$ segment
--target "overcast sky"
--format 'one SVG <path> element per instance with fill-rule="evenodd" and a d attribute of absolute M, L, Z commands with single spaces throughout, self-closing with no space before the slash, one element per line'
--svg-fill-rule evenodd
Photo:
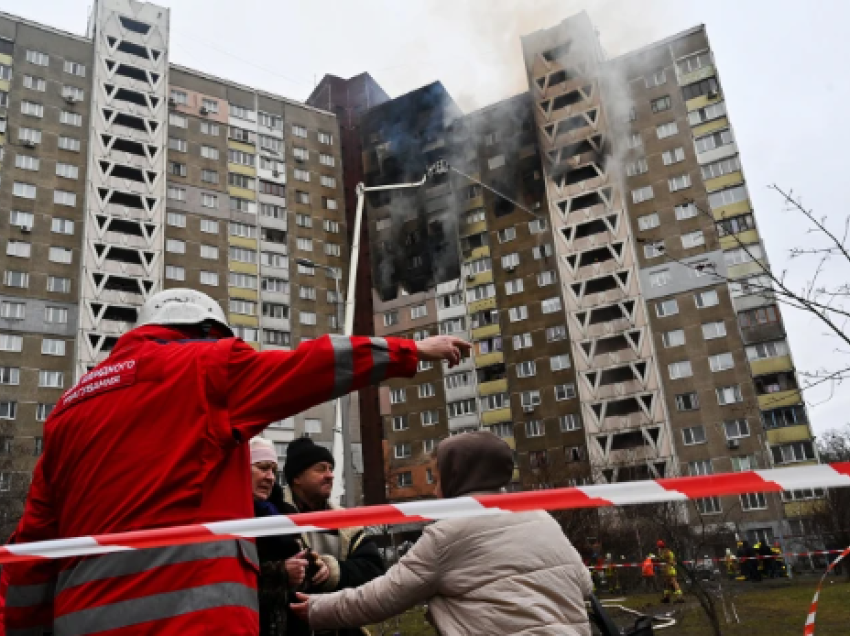
<path fill-rule="evenodd" d="M 368 70 L 392 97 L 439 79 L 466 111 L 526 90 L 519 36 L 552 25 L 581 10 L 587 10 L 609 55 L 616 55 L 699 24 L 707 25 L 760 227 L 775 269 L 789 268 L 789 278 L 800 288 L 813 267 L 787 258 L 789 248 L 807 240 L 803 220 L 784 210 L 778 197 L 766 188 L 773 182 L 802 194 L 804 202 L 839 227 L 848 213 L 850 128 L 845 120 L 850 106 L 850 77 L 846 68 L 850 47 L 846 26 L 850 20 L 850 3 L 834 0 L 806 3 L 787 0 L 689 2 L 658 0 L 435 0 L 429 1 L 323 0 L 178 0 L 161 2 L 172 9 L 171 61 L 303 101 L 324 72 L 346 77 Z M 784 310 L 798 369 L 850 366 L 850 353 L 837 353 L 837 343 L 823 336 L 824 328 L 808 316 Z M 89 4 L 86 0 L 0 1 L 1 10 L 80 34 L 84 33 Z M 811 391 L 808 400 L 816 433 L 850 422 L 850 387 L 839 387 L 831 400 L 825 390 Z M 847 282 L 850 267 L 840 268 L 836 262 L 829 274 L 833 281 Z"/>

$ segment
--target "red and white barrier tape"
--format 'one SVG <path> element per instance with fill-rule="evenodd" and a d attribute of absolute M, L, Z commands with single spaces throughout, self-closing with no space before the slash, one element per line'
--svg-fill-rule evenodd
<path fill-rule="evenodd" d="M 818 606 L 819 596 L 826 578 L 829 573 L 833 570 L 836 565 L 850 553 L 850 547 L 848 547 L 832 562 L 824 573 L 819 583 L 812 601 L 805 625 L 804 632 L 804 636 L 813 636 L 815 632 L 815 622 Z"/>
<path fill-rule="evenodd" d="M 770 555 L 758 555 L 751 557 L 732 557 L 731 562 L 738 563 L 750 560 L 760 560 L 783 559 L 789 557 L 801 557 L 818 556 L 843 553 L 845 550 L 823 550 L 798 553 L 786 552 L 786 553 Z M 616 568 L 639 567 L 643 566 L 643 562 L 619 562 L 612 565 L 602 565 L 588 566 L 588 569 L 599 570 L 603 570 L 612 567 Z M 686 560 L 679 562 L 688 565 L 704 563 L 710 561 L 717 563 L 726 563 L 726 557 L 709 557 L 695 560 Z"/>
<path fill-rule="evenodd" d="M 0 547 L 0 564 L 34 560 L 94 555 L 137 549 L 206 542 L 236 538 L 291 534 L 370 525 L 390 525 L 462 517 L 470 517 L 529 511 L 608 507 L 686 501 L 709 497 L 761 492 L 778 492 L 817 488 L 850 487 L 850 461 L 836 464 L 741 472 L 706 476 L 675 478 L 524 492 L 431 500 L 339 510 L 332 510 L 294 515 L 244 519 L 12 545 Z"/>

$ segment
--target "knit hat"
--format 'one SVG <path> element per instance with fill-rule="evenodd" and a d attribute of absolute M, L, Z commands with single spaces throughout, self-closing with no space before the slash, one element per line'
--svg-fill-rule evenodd
<path fill-rule="evenodd" d="M 284 467 L 284 475 L 287 483 L 291 485 L 293 480 L 310 467 L 320 462 L 329 462 L 332 467 L 336 465 L 333 456 L 329 450 L 322 446 L 316 445 L 310 437 L 302 437 L 295 440 L 288 445 Z"/>
<path fill-rule="evenodd" d="M 251 464 L 268 461 L 277 464 L 278 460 L 276 452 L 272 441 L 266 439 L 259 436 L 250 439 L 250 460 Z"/>
<path fill-rule="evenodd" d="M 507 486 L 512 479 L 514 467 L 513 452 L 506 442 L 489 431 L 477 431 L 455 435 L 440 442 L 437 448 L 437 466 L 440 473 L 441 490 L 445 498 L 457 497 L 471 493 L 497 491 Z"/>

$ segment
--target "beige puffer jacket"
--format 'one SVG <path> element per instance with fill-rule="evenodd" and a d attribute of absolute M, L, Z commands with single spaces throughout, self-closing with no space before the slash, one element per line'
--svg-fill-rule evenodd
<path fill-rule="evenodd" d="M 310 598 L 310 622 L 314 630 L 374 624 L 392 617 L 421 602 L 428 602 L 432 621 L 442 636 L 520 634 L 524 636 L 590 636 L 591 632 L 584 604 L 592 589 L 591 579 L 578 554 L 553 518 L 545 512 L 537 512 L 444 520 L 426 528 L 420 540 L 386 575 L 373 580 L 362 587 Z"/>

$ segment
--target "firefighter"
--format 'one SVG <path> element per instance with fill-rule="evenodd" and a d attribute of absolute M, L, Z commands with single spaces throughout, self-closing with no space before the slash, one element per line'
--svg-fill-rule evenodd
<path fill-rule="evenodd" d="M 303 343 L 294 350 L 257 352 L 233 334 L 217 301 L 202 293 L 185 288 L 154 293 L 139 311 L 138 326 L 120 338 L 107 359 L 63 395 L 44 426 L 44 452 L 37 463 L 22 518 L 13 537 L 13 542 L 30 542 L 252 517 L 249 440 L 271 423 L 386 378 L 414 376 L 419 360 L 444 360 L 454 367 L 470 345 L 453 337 L 439 336 L 416 342 L 406 339 L 327 336 Z M 257 551 L 253 541 L 240 539 L 115 553 L 103 556 L 11 564 L 2 569 L 8 581 L 5 622 L 7 633 L 108 634 L 112 636 L 155 634 L 162 636 L 257 636 L 259 629 L 257 607 Z"/>
<path fill-rule="evenodd" d="M 620 582 L 618 569 L 614 561 L 612 554 L 608 553 L 606 556 L 604 564 L 606 577 L 608 585 L 608 591 L 613 594 L 620 592 Z"/>
<path fill-rule="evenodd" d="M 724 557 L 724 562 L 725 564 L 727 577 L 730 579 L 734 579 L 737 574 L 737 560 L 736 556 L 732 554 L 731 548 L 726 548 L 726 553 Z"/>
<path fill-rule="evenodd" d="M 641 574 L 644 586 L 648 592 L 657 593 L 657 588 L 655 570 L 655 560 L 656 558 L 654 554 L 650 553 L 642 563 L 641 568 Z"/>
<path fill-rule="evenodd" d="M 774 560 L 773 570 L 774 576 L 779 577 L 779 578 L 788 576 L 787 567 L 779 541 L 775 541 L 774 545 L 771 549 L 771 553 L 773 554 L 773 562 Z"/>
<path fill-rule="evenodd" d="M 677 581 L 676 560 L 675 556 L 672 550 L 666 546 L 664 540 L 658 540 L 657 546 L 661 563 L 661 571 L 664 588 L 662 603 L 670 603 L 670 595 L 672 590 L 675 603 L 684 603 L 681 589 Z"/>

